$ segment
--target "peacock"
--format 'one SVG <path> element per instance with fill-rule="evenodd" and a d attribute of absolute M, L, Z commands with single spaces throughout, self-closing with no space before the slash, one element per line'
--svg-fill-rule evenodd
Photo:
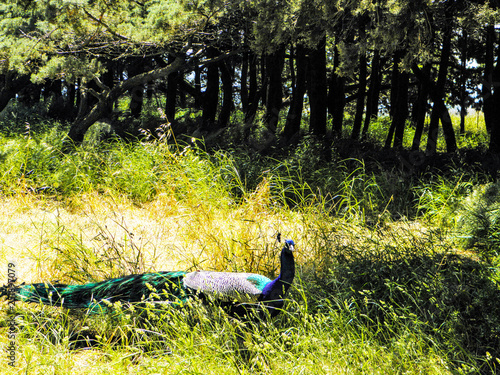
<path fill-rule="evenodd" d="M 186 272 L 182 271 L 162 271 L 153 273 L 135 274 L 93 283 L 71 285 L 59 283 L 45 283 L 23 284 L 15 287 L 11 285 L 0 288 L 0 295 L 13 295 L 16 300 L 59 306 L 70 309 L 76 309 L 105 310 L 107 306 L 116 302 L 131 303 L 152 301 L 156 303 L 181 305 L 189 299 L 197 296 L 205 302 L 213 301 L 228 309 L 229 313 L 233 315 L 243 315 L 250 309 L 255 307 L 267 309 L 272 316 L 277 315 L 284 305 L 284 297 L 293 281 L 295 273 L 295 263 L 293 253 L 295 245 L 293 240 L 286 240 L 280 255 L 281 269 L 279 276 L 274 281 L 260 274 L 229 272 L 201 271 Z"/>

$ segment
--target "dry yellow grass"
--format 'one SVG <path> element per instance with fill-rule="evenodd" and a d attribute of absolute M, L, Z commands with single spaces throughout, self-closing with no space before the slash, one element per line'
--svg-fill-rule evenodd
<path fill-rule="evenodd" d="M 304 237 L 304 225 L 307 220 L 299 213 L 281 211 L 276 213 L 268 206 L 267 187 L 262 185 L 245 203 L 231 210 L 212 208 L 201 203 L 179 202 L 170 194 L 161 194 L 154 200 L 141 206 L 135 205 L 129 200 L 96 193 L 77 196 L 64 201 L 52 200 L 29 194 L 21 194 L 0 200 L 0 263 L 6 265 L 0 268 L 0 280 L 7 280 L 7 262 L 13 260 L 18 264 L 18 281 L 31 282 L 52 280 L 71 281 L 65 279 L 66 270 L 60 259 L 61 253 L 58 249 L 69 249 L 81 246 L 103 255 L 111 244 L 127 257 L 134 258 L 140 251 L 142 262 L 140 271 L 189 269 L 193 267 L 207 269 L 249 271 L 276 271 L 279 266 L 277 256 L 280 245 L 273 239 L 279 231 L 286 238 L 293 238 L 299 244 Z"/>
<path fill-rule="evenodd" d="M 9 260 L 14 260 L 18 263 L 19 271 L 18 276 L 20 280 L 28 282 L 41 280 L 45 277 L 56 278 L 61 270 L 53 269 L 53 262 L 66 233 L 80 239 L 82 243 L 91 248 L 98 248 L 102 246 L 103 236 L 113 236 L 117 243 L 131 238 L 145 255 L 146 265 L 156 268 L 173 268 L 182 260 L 178 252 L 180 246 L 178 233 L 179 221 L 172 215 L 155 217 L 144 208 L 137 207 L 125 201 L 118 202 L 110 197 L 94 195 L 83 196 L 64 203 L 42 199 L 34 196 L 19 196 L 0 200 L 0 260 L 4 265 Z M 6 281 L 6 267 L 2 267 L 1 274 Z"/>

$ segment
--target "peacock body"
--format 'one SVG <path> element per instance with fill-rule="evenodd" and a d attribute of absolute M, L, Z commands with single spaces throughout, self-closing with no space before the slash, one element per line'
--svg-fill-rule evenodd
<path fill-rule="evenodd" d="M 293 254 L 295 243 L 291 240 L 286 240 L 280 255 L 281 265 L 281 271 L 279 276 L 273 280 L 259 274 L 247 273 L 200 271 L 189 272 L 181 271 L 165 271 L 133 275 L 92 283 L 72 285 L 57 283 L 44 283 L 24 284 L 15 288 L 16 300 L 60 306 L 71 309 L 79 308 L 96 310 L 118 301 L 129 303 L 149 301 L 177 304 L 181 304 L 193 296 L 197 296 L 204 300 L 217 301 L 225 306 L 229 306 L 230 313 L 243 314 L 247 307 L 261 303 L 275 316 L 283 305 L 283 299 L 294 278 L 295 272 L 295 266 Z M 3 287 L 0 294 L 7 295 L 7 287 Z"/>

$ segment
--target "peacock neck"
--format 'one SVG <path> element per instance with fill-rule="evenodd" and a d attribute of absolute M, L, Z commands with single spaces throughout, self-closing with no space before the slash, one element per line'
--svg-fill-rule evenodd
<path fill-rule="evenodd" d="M 278 277 L 279 280 L 287 285 L 287 289 L 293 281 L 295 273 L 295 266 L 293 253 L 287 249 L 283 249 L 283 250 L 280 256 L 281 266 L 281 271 Z"/>
<path fill-rule="evenodd" d="M 284 247 L 281 253 L 280 258 L 281 264 L 281 268 L 280 275 L 274 280 L 269 283 L 262 291 L 261 300 L 269 300 L 282 299 L 293 281 L 295 273 L 295 267 L 293 253 Z"/>

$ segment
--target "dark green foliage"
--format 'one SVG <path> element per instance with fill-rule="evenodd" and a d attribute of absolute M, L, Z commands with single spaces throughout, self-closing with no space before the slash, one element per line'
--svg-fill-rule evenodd
<path fill-rule="evenodd" d="M 495 25 L 499 20 L 498 5 L 491 2 L 465 2 L 383 1 L 374 2 L 313 0 L 269 1 L 229 1 L 225 0 L 195 1 L 153 0 L 141 2 L 67 2 L 0 1 L 0 112 L 10 101 L 25 104 L 39 112 L 35 105 L 43 100 L 49 117 L 73 121 L 68 134 L 74 143 L 81 143 L 87 130 L 98 121 L 109 121 L 120 138 L 137 133 L 147 106 L 165 109 L 173 126 L 189 136 L 216 138 L 232 127 L 240 128 L 240 139 L 231 146 L 238 147 L 250 145 L 260 152 L 285 148 L 309 133 L 324 136 L 351 133 L 357 139 L 366 112 L 362 137 L 370 140 L 373 126 L 390 147 L 394 135 L 394 147 L 409 147 L 409 108 L 413 107 L 413 119 L 422 119 L 413 144 L 416 150 L 427 137 L 427 151 L 432 152 L 444 150 L 440 135 L 445 135 L 447 152 L 457 149 L 453 126 L 444 103 L 461 106 L 460 134 L 471 132 L 463 117 L 468 108 L 484 108 L 492 151 L 496 150 L 497 141 L 495 104 L 498 100 L 494 87 Z M 430 130 L 421 138 L 429 98 L 439 110 L 432 118 Z M 351 116 L 356 112 L 354 129 L 342 129 L 342 118 Z M 182 112 L 200 111 L 199 119 L 183 119 Z M 376 119 L 382 110 L 391 116 L 380 122 Z M 421 99 L 418 106 L 412 104 L 418 95 Z M 230 122 L 236 115 L 245 121 Z M 287 142 L 275 143 L 283 135 Z M 438 119 L 445 125 L 440 133 Z"/>
<path fill-rule="evenodd" d="M 488 258 L 498 256 L 500 245 L 500 186 L 497 182 L 484 185 L 478 185 L 467 198 L 462 200 L 458 215 L 456 231 L 458 237 L 461 243 L 467 248 L 472 248 Z"/>
<path fill-rule="evenodd" d="M 394 337 L 404 335 L 406 331 L 418 335 L 432 346 L 442 346 L 453 366 L 459 368 L 460 362 L 482 357 L 486 353 L 492 356 L 479 366 L 486 373 L 499 368 L 495 358 L 500 358 L 500 337 L 498 327 L 500 323 L 500 289 L 491 268 L 487 264 L 449 252 L 435 251 L 436 239 L 430 236 L 426 238 L 415 238 L 407 243 L 399 243 L 397 247 L 382 245 L 376 251 L 348 246 L 341 246 L 330 250 L 333 258 L 331 268 L 328 273 L 305 283 L 306 294 L 310 294 L 310 308 L 322 311 L 330 308 L 337 309 L 351 318 L 350 324 L 368 327 L 380 342 L 388 344 Z"/>

